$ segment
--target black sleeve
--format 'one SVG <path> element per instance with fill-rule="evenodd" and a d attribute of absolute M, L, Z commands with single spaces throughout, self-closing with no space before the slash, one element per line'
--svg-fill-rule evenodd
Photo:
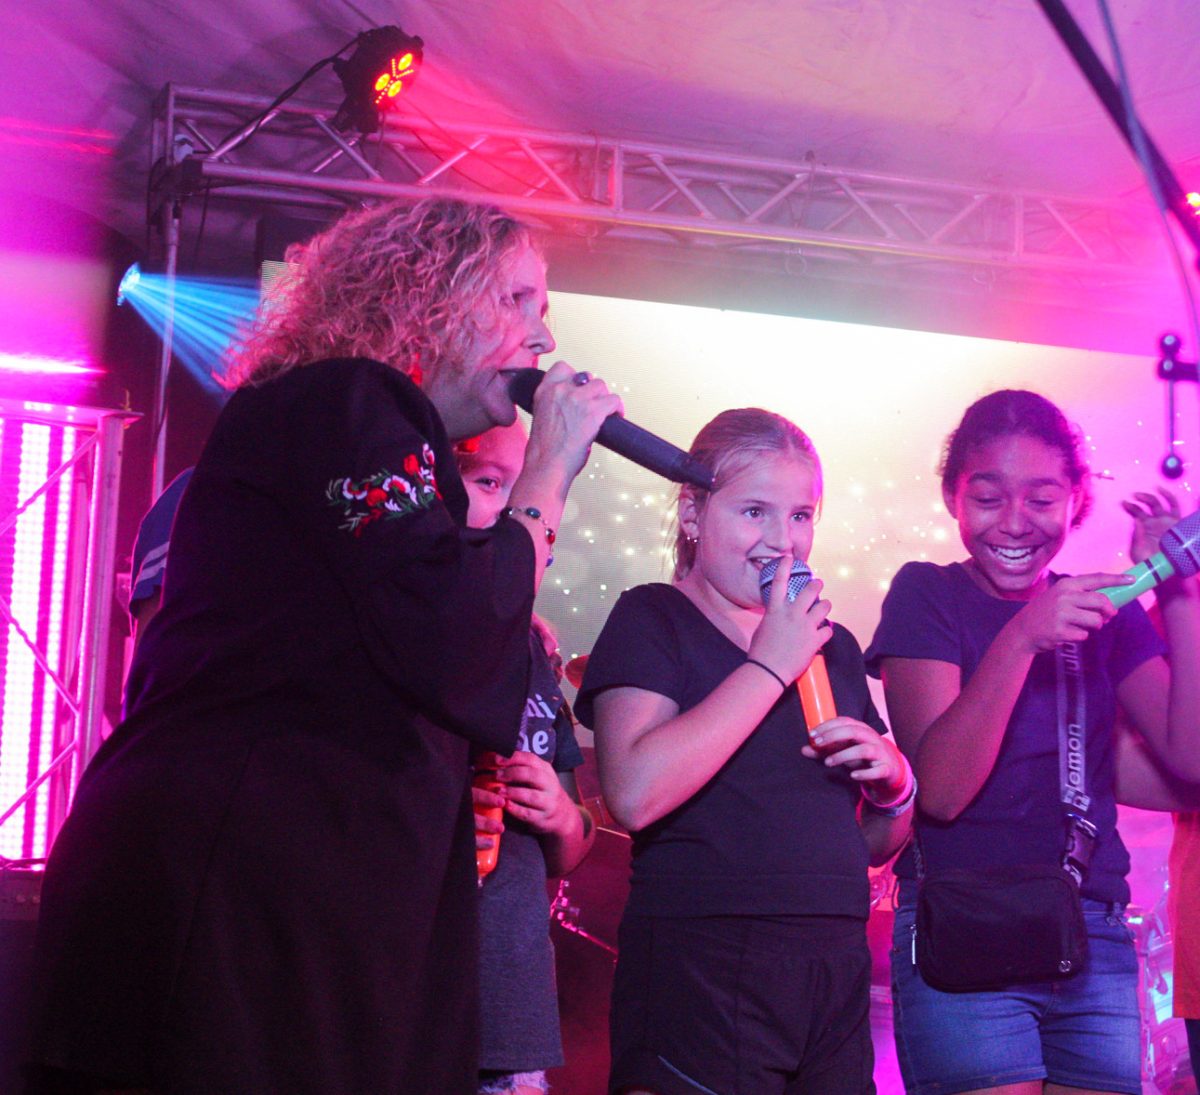
<path fill-rule="evenodd" d="M 1158 633 L 1145 610 L 1137 600 L 1122 607 L 1115 618 L 1106 625 L 1115 631 L 1115 638 L 1110 648 L 1108 667 L 1111 681 L 1117 686 L 1133 671 L 1146 661 L 1158 656 L 1169 657 L 1169 648 L 1164 638 Z"/>
<path fill-rule="evenodd" d="M 258 421 L 263 459 L 239 460 L 236 448 L 230 454 L 232 474 L 246 467 L 263 469 L 264 480 L 256 485 L 276 501 L 301 549 L 314 551 L 348 601 L 373 664 L 432 722 L 505 754 L 514 748 L 529 675 L 528 638 L 533 601 L 534 549 L 528 533 L 519 522 L 503 522 L 488 532 L 471 532 L 457 524 L 446 506 L 440 484 L 445 480 L 462 494 L 450 447 L 433 407 L 408 379 L 375 362 L 335 361 L 306 366 L 248 395 L 246 415 Z"/>
<path fill-rule="evenodd" d="M 878 678 L 882 659 L 888 657 L 937 660 L 957 665 L 962 665 L 962 644 L 952 598 L 948 593 L 942 569 L 927 563 L 910 562 L 904 565 L 894 578 L 882 606 L 881 619 L 865 657 L 868 671 Z"/>
<path fill-rule="evenodd" d="M 666 696 L 683 707 L 685 670 L 674 622 L 662 602 L 662 592 L 666 587 L 652 585 L 633 588 L 622 594 L 605 624 L 589 658 L 576 705 L 576 713 L 583 725 L 594 727 L 594 699 L 598 693 L 612 687 L 634 687 Z"/>

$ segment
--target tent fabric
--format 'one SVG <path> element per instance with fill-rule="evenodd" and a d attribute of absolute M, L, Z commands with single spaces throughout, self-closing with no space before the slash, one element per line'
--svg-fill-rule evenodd
<path fill-rule="evenodd" d="M 152 104 L 166 82 L 274 96 L 312 64 L 372 25 L 398 24 L 426 41 L 426 64 L 412 92 L 411 108 L 431 115 L 682 144 L 737 153 L 799 159 L 811 152 L 821 163 L 1097 198 L 1145 191 L 1132 157 L 1034 0 L 539 0 L 522 6 L 498 0 L 397 5 L 378 0 L 234 0 L 216 5 L 198 0 L 51 0 L 11 7 L 0 44 L 5 75 L 0 87 L 0 187 L 29 188 L 81 210 L 132 236 L 142 232 Z M 1186 185 L 1188 167 L 1200 165 L 1200 6 L 1193 0 L 1110 0 L 1142 118 Z M 1103 58 L 1109 55 L 1094 2 L 1069 0 L 1069 6 Z M 323 71 L 303 92 L 305 99 L 337 105 L 342 91 L 334 75 Z"/>

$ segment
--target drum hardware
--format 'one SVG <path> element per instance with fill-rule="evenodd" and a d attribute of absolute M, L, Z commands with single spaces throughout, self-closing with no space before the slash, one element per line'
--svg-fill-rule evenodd
<path fill-rule="evenodd" d="M 871 971 L 872 993 L 879 987 L 888 995 L 890 1008 L 890 959 L 895 911 L 893 896 L 895 878 L 889 867 L 872 870 L 869 876 L 869 914 L 866 926 L 867 943 L 871 953 Z M 890 1029 L 887 1037 L 891 1041 Z"/>
<path fill-rule="evenodd" d="M 630 834 L 615 820 L 602 795 L 596 795 L 582 798 L 582 804 L 590 813 L 598 831 L 603 831 L 628 840 Z"/>
<path fill-rule="evenodd" d="M 551 918 L 567 931 L 611 954 L 615 958 L 618 954 L 618 949 L 579 926 L 578 920 L 581 908 L 572 904 L 567 892 L 571 884 L 566 878 L 559 881 L 558 891 L 550 906 Z"/>
<path fill-rule="evenodd" d="M 1163 893 L 1152 909 L 1147 910 L 1130 905 L 1126 913 L 1126 920 L 1134 935 L 1135 948 L 1139 959 L 1139 995 L 1142 1017 L 1142 1055 L 1143 1079 L 1153 1084 L 1153 1090 L 1162 1095 L 1197 1095 L 1197 1085 L 1191 1070 L 1184 1020 L 1172 1017 L 1173 967 L 1173 941 L 1166 915 L 1167 893 L 1165 884 Z"/>
<path fill-rule="evenodd" d="M 885 897 L 889 898 L 886 908 L 894 908 L 894 902 L 892 898 L 896 880 L 889 865 L 870 874 L 869 881 L 869 905 L 872 912 L 881 905 Z"/>
<path fill-rule="evenodd" d="M 564 674 L 567 680 L 577 689 L 581 687 L 588 660 L 589 655 L 585 654 L 575 656 L 564 665 Z"/>
<path fill-rule="evenodd" d="M 609 1068 L 608 1029 L 609 1005 L 617 956 L 617 928 L 629 889 L 630 837 L 614 822 L 601 797 L 593 747 L 580 743 L 585 763 L 576 770 L 578 790 L 597 827 L 593 848 L 568 879 L 548 880 L 549 932 L 555 949 L 560 1019 L 566 1063 L 561 1069 L 550 1070 L 549 1079 L 555 1089 L 578 1095 L 605 1095 Z M 567 668 L 568 676 L 582 674 L 582 664 L 574 658 Z"/>
<path fill-rule="evenodd" d="M 563 879 L 559 881 L 557 892 L 550 905 L 550 917 L 572 931 L 578 925 L 579 907 L 571 905 L 567 892 L 570 884 L 567 879 Z"/>

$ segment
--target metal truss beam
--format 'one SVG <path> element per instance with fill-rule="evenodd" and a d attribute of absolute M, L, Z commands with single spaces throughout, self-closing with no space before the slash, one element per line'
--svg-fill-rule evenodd
<path fill-rule="evenodd" d="M 50 762 L 12 803 L 0 802 L 0 826 L 19 812 L 48 780 L 50 789 L 47 850 L 67 813 L 74 785 L 101 742 L 108 643 L 115 579 L 116 529 L 124 430 L 141 416 L 129 411 L 56 405 L 4 399 L 0 401 L 0 422 L 75 428 L 81 441 L 56 470 L 13 511 L 0 517 L 0 538 L 11 533 L 22 514 L 52 490 L 71 490 L 74 484 L 86 484 L 86 506 L 73 507 L 71 539 L 81 546 L 79 564 L 66 581 L 61 654 L 57 667 L 15 616 L 10 603 L 0 596 L 0 615 L 11 632 L 26 646 L 40 672 L 57 693 L 60 716 L 54 727 Z"/>
<path fill-rule="evenodd" d="M 800 161 L 747 157 L 700 149 L 495 125 L 467 125 L 393 113 L 381 131 L 366 138 L 333 129 L 334 107 L 292 102 L 267 110 L 270 101 L 249 95 L 168 85 L 156 106 L 153 160 L 179 169 L 159 173 L 180 193 L 204 190 L 233 198 L 335 207 L 385 198 L 416 199 L 434 194 L 484 197 L 571 234 L 779 254 L 876 267 L 944 265 L 1120 282 L 1144 279 L 1146 230 L 1115 203 L 901 176 L 819 164 L 811 155 Z"/>

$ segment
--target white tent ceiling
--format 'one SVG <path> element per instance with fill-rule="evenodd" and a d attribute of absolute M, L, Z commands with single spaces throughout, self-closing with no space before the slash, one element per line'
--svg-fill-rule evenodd
<path fill-rule="evenodd" d="M 44 0 L 10 7 L 0 45 L 5 73 L 0 90 L 0 140 L 8 181 L 37 179 L 39 189 L 85 207 L 126 231 L 140 227 L 151 102 L 166 82 L 274 95 L 320 58 L 369 25 L 397 23 L 427 42 L 427 65 L 414 91 L 415 106 L 445 116 L 516 122 L 528 126 L 675 142 L 796 160 L 811 150 L 821 162 L 979 183 L 1111 197 L 1140 187 L 1135 164 L 1034 0 L 554 0 L 395 4 L 376 0 Z M 1200 157 L 1200 7 L 1194 0 L 1111 0 L 1141 114 L 1170 161 L 1181 171 Z M 1108 57 L 1094 3 L 1073 0 L 1069 6 L 1102 55 Z M 325 72 L 304 92 L 309 99 L 340 99 L 335 77 Z"/>
<path fill-rule="evenodd" d="M 409 109 L 435 118 L 665 142 L 721 152 L 818 163 L 979 185 L 1119 200 L 1148 209 L 1148 196 L 1133 158 L 1034 0 L 528 0 L 464 0 L 458 3 L 390 3 L 373 0 L 42 0 L 9 8 L 0 42 L 0 188 L 34 191 L 86 212 L 135 239 L 143 233 L 152 103 L 166 83 L 272 96 L 368 26 L 397 23 L 426 41 L 426 65 L 409 98 Z M 1200 169 L 1200 6 L 1197 0 L 1110 0 L 1141 116 L 1187 189 Z M 1101 57 L 1109 58 L 1094 0 L 1067 0 Z M 302 90 L 303 99 L 337 105 L 342 89 L 327 70 Z"/>

